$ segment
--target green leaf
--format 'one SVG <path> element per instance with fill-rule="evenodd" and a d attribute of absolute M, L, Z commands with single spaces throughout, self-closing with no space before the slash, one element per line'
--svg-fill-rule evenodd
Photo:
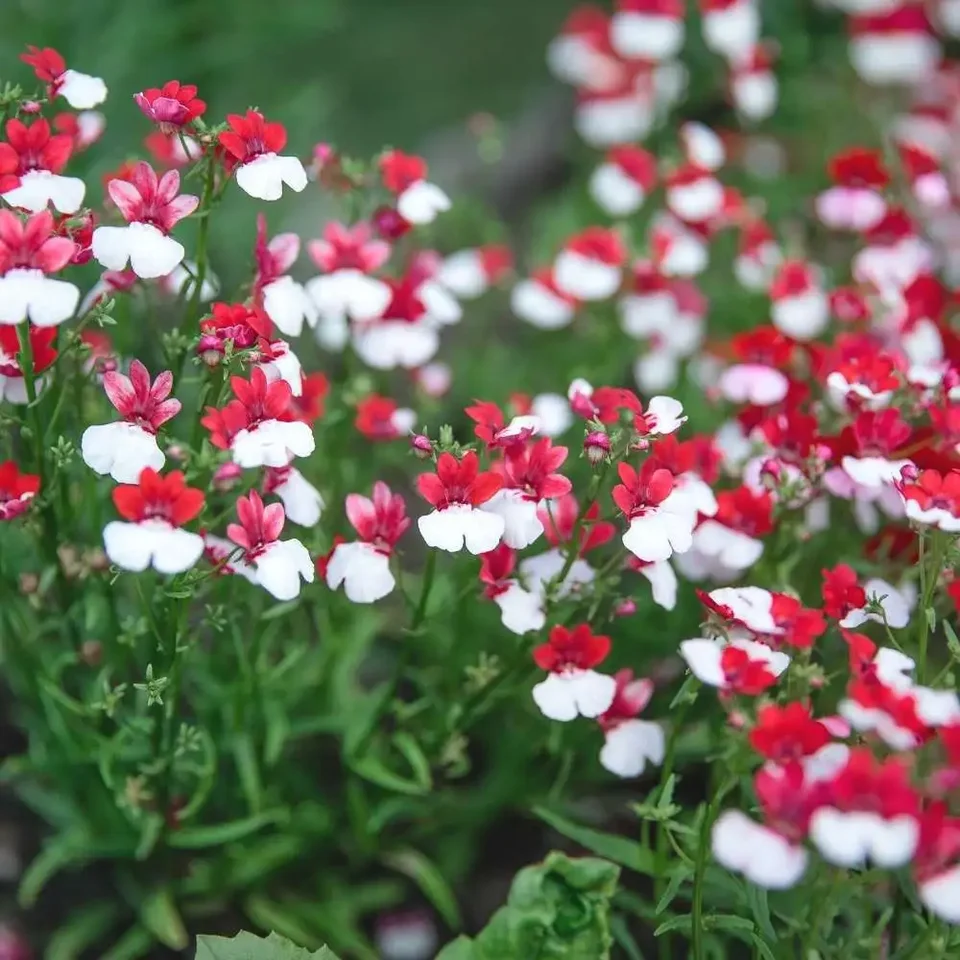
<path fill-rule="evenodd" d="M 442 949 L 440 953 L 437 955 L 436 960 L 476 960 L 477 956 L 474 947 L 474 942 L 466 937 L 460 937 Z"/>
<path fill-rule="evenodd" d="M 271 933 L 266 939 L 247 932 L 242 932 L 231 938 L 200 935 L 198 939 L 195 960 L 337 960 L 336 956 L 325 946 L 314 952 L 298 946 L 275 933 Z"/>
<path fill-rule="evenodd" d="M 60 925 L 48 944 L 44 955 L 46 960 L 77 960 L 108 932 L 121 913 L 120 907 L 113 903 L 103 902 L 84 908 Z"/>
<path fill-rule="evenodd" d="M 775 956 L 768 944 L 755 933 L 750 938 L 759 955 L 765 960 L 776 960 Z"/>
<path fill-rule="evenodd" d="M 388 854 L 383 858 L 386 865 L 407 876 L 416 883 L 422 892 L 437 910 L 451 929 L 458 930 L 462 924 L 459 908 L 455 895 L 440 871 L 425 855 L 411 848 L 407 848 Z"/>
<path fill-rule="evenodd" d="M 659 937 L 666 933 L 676 931 L 682 931 L 688 933 L 690 932 L 692 918 L 690 914 L 683 914 L 671 918 L 658 926 L 654 932 L 654 937 Z"/>
<path fill-rule="evenodd" d="M 704 918 L 703 925 L 705 929 L 720 930 L 736 933 L 753 933 L 755 929 L 754 922 L 746 918 L 734 915 L 721 915 L 708 916 Z"/>
<path fill-rule="evenodd" d="M 265 622 L 277 619 L 291 613 L 299 607 L 302 602 L 300 598 L 293 600 L 278 604 L 269 608 L 260 615 L 260 621 Z"/>
<path fill-rule="evenodd" d="M 161 889 L 152 893 L 141 903 L 139 912 L 142 925 L 160 942 L 174 950 L 184 950 L 189 942 L 189 938 L 173 897 L 169 890 Z"/>
<path fill-rule="evenodd" d="M 143 926 L 137 925 L 129 930 L 107 953 L 103 954 L 101 960 L 139 960 L 147 955 L 153 948 L 155 944 L 155 939 Z"/>
<path fill-rule="evenodd" d="M 23 874 L 18 891 L 18 900 L 21 906 L 30 907 L 34 905 L 46 884 L 60 871 L 72 865 L 78 865 L 87 860 L 89 852 L 78 834 L 68 833 L 58 835 L 47 842 Z"/>
<path fill-rule="evenodd" d="M 433 782 L 429 763 L 422 749 L 415 739 L 409 733 L 399 732 L 393 737 L 393 744 L 406 759 L 413 773 L 415 781 L 421 785 L 428 792 L 432 787 Z"/>
<path fill-rule="evenodd" d="M 256 752 L 251 737 L 247 734 L 240 734 L 234 739 L 233 748 L 234 758 L 239 776 L 241 786 L 249 808 L 252 815 L 261 814 L 263 789 Z"/>
<path fill-rule="evenodd" d="M 664 912 L 674 899 L 679 891 L 682 885 L 689 875 L 687 871 L 680 870 L 672 876 L 663 894 L 655 907 L 655 913 L 659 915 Z"/>
<path fill-rule="evenodd" d="M 265 826 L 287 820 L 289 813 L 286 808 L 279 808 L 246 818 L 212 826 L 187 827 L 171 833 L 168 839 L 170 846 L 182 849 L 199 849 L 219 846 L 245 838 L 257 832 Z"/>
<path fill-rule="evenodd" d="M 615 940 L 629 960 L 644 960 L 643 954 L 631 932 L 625 918 L 621 915 L 614 915 L 611 919 L 611 931 Z"/>
<path fill-rule="evenodd" d="M 430 787 L 417 780 L 403 777 L 388 768 L 380 759 L 372 755 L 350 762 L 350 768 L 361 777 L 388 790 L 409 795 L 422 795 L 429 792 Z"/>
<path fill-rule="evenodd" d="M 749 882 L 746 886 L 747 901 L 757 925 L 760 929 L 765 939 L 773 943 L 778 942 L 778 935 L 772 924 L 767 891 Z"/>
<path fill-rule="evenodd" d="M 947 619 L 943 619 L 942 626 L 946 637 L 948 649 L 955 661 L 960 663 L 960 641 L 953 627 Z"/>
<path fill-rule="evenodd" d="M 620 836 L 601 832 L 572 822 L 544 807 L 538 806 L 533 809 L 534 814 L 558 832 L 599 856 L 624 866 L 636 872 L 650 876 L 654 875 L 654 859 L 652 853 L 642 847 L 639 843 Z"/>

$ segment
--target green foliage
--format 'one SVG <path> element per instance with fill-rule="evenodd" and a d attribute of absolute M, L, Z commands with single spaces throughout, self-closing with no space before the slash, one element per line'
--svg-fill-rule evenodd
<path fill-rule="evenodd" d="M 514 879 L 506 905 L 496 912 L 484 930 L 474 938 L 460 937 L 441 952 L 436 960 L 608 960 L 612 943 L 610 928 L 610 900 L 616 888 L 620 868 L 609 862 L 594 858 L 571 859 L 560 853 L 550 853 L 543 863 L 522 869 Z"/>
<path fill-rule="evenodd" d="M 242 932 L 231 938 L 208 936 L 202 936 L 198 938 L 195 960 L 339 960 L 327 947 L 314 951 L 299 947 L 275 933 L 271 933 L 267 938 L 262 938 L 247 932 Z"/>

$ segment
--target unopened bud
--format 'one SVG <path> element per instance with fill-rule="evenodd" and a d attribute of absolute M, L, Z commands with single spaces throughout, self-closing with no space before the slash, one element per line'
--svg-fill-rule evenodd
<path fill-rule="evenodd" d="M 93 667 L 99 666 L 102 660 L 103 650 L 101 642 L 97 640 L 87 640 L 81 645 L 80 654 L 81 661 L 88 666 Z"/>
<path fill-rule="evenodd" d="M 0 928 L 0 960 L 31 960 L 33 955 L 27 941 L 21 936 L 17 930 L 5 925 Z"/>
<path fill-rule="evenodd" d="M 184 462 L 187 457 L 187 451 L 181 444 L 173 444 L 167 448 L 166 453 L 172 459 L 178 462 Z"/>
<path fill-rule="evenodd" d="M 782 468 L 779 462 L 773 459 L 768 459 L 762 465 L 760 471 L 760 478 L 763 485 L 769 489 L 775 489 L 779 484 L 782 478 Z"/>
<path fill-rule="evenodd" d="M 900 476 L 903 481 L 907 483 L 913 483 L 919 478 L 919 470 L 914 464 L 908 463 L 901 469 Z"/>
<path fill-rule="evenodd" d="M 22 572 L 19 577 L 19 585 L 20 591 L 23 595 L 28 596 L 35 594 L 39 590 L 40 580 L 37 574 L 30 572 Z"/>
<path fill-rule="evenodd" d="M 411 230 L 411 224 L 402 217 L 396 209 L 386 206 L 381 206 L 374 213 L 371 219 L 374 227 L 380 236 L 387 240 L 398 240 Z"/>
<path fill-rule="evenodd" d="M 215 489 L 221 492 L 226 492 L 233 488 L 239 480 L 242 474 L 242 468 L 236 464 L 231 462 L 223 464 L 217 468 L 213 476 L 212 482 Z"/>
<path fill-rule="evenodd" d="M 747 723 L 747 717 L 741 710 L 732 710 L 728 715 L 728 721 L 731 727 L 738 730 L 746 728 Z"/>
<path fill-rule="evenodd" d="M 33 100 L 25 100 L 20 103 L 20 111 L 29 115 L 36 115 L 42 113 L 42 105 L 40 102 Z"/>
<path fill-rule="evenodd" d="M 636 451 L 645 452 L 650 449 L 650 440 L 646 437 L 637 437 L 631 444 L 632 449 Z"/>
<path fill-rule="evenodd" d="M 219 365 L 223 356 L 223 348 L 221 340 L 215 335 L 211 334 L 204 334 L 200 338 L 197 348 L 197 353 L 203 363 L 211 368 Z"/>
<path fill-rule="evenodd" d="M 427 459 L 433 456 L 433 444 L 429 437 L 423 434 L 416 434 L 411 437 L 410 442 L 411 448 L 416 456 L 421 459 Z"/>
<path fill-rule="evenodd" d="M 614 609 L 614 614 L 619 617 L 625 617 L 634 615 L 637 611 L 637 604 L 632 598 L 625 598 L 618 603 Z"/>
<path fill-rule="evenodd" d="M 96 572 L 104 572 L 110 568 L 110 562 L 104 550 L 100 548 L 92 548 L 84 553 L 83 561 L 90 570 Z"/>
<path fill-rule="evenodd" d="M 605 432 L 597 431 L 592 431 L 586 435 L 583 444 L 584 453 L 589 461 L 593 465 L 598 465 L 606 460 L 609 456 L 611 449 L 611 444 L 609 436 Z"/>

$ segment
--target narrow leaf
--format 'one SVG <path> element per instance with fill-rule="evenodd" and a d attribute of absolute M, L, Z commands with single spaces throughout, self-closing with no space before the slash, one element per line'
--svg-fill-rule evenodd
<path fill-rule="evenodd" d="M 440 871 L 425 855 L 411 848 L 407 848 L 389 854 L 384 857 L 384 864 L 407 876 L 416 883 L 424 895 L 434 906 L 451 929 L 458 930 L 462 924 L 459 908 L 455 895 Z"/>
<path fill-rule="evenodd" d="M 654 872 L 654 859 L 650 851 L 643 848 L 639 843 L 617 835 L 605 833 L 579 825 L 541 806 L 533 808 L 533 813 L 559 833 L 598 855 L 626 867 L 639 873 L 652 876 Z"/>
<path fill-rule="evenodd" d="M 171 846 L 183 849 L 200 849 L 218 846 L 245 838 L 257 832 L 265 826 L 286 820 L 289 812 L 283 807 L 243 819 L 212 826 L 200 826 L 183 828 L 170 834 L 168 841 Z"/>

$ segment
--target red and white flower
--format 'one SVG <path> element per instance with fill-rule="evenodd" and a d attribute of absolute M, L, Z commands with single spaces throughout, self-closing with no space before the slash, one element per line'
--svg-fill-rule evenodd
<path fill-rule="evenodd" d="M 221 409 L 208 408 L 202 422 L 211 433 L 211 441 L 217 448 L 231 451 L 234 462 L 245 468 L 262 466 L 275 467 L 287 466 L 292 457 L 306 457 L 313 453 L 316 444 L 310 426 L 293 418 L 291 407 L 292 391 L 283 379 L 270 383 L 262 370 L 254 366 L 248 380 L 235 376 L 229 381 L 235 398 Z"/>
<path fill-rule="evenodd" d="M 515 315 L 539 329 L 552 330 L 564 328 L 573 321 L 579 304 L 579 300 L 561 290 L 557 285 L 552 268 L 542 268 L 535 271 L 529 278 L 520 280 L 513 288 L 511 295 L 511 309 Z"/>
<path fill-rule="evenodd" d="M 682 0 L 618 0 L 617 9 L 612 18 L 610 28 L 610 40 L 613 47 L 620 55 L 628 59 L 658 62 L 676 57 L 682 47 L 685 31 L 685 10 Z"/>
<path fill-rule="evenodd" d="M 848 21 L 851 36 L 849 49 L 851 61 L 859 76 L 868 83 L 880 85 L 895 84 L 916 84 L 933 73 L 941 55 L 941 47 L 932 31 L 923 6 L 906 2 L 873 15 L 854 16 Z"/>
<path fill-rule="evenodd" d="M 390 568 L 390 558 L 397 543 L 410 524 L 402 495 L 392 493 L 387 485 L 379 481 L 374 486 L 372 499 L 356 494 L 349 494 L 346 499 L 347 518 L 361 539 L 353 542 L 339 541 L 317 567 L 330 589 L 336 589 L 342 585 L 348 599 L 355 603 L 373 603 L 387 596 L 395 588 L 395 580 Z"/>
<path fill-rule="evenodd" d="M 960 924 L 960 820 L 947 815 L 947 806 L 941 802 L 933 802 L 920 815 L 918 840 L 912 864 L 921 902 L 935 915 L 948 923 Z"/>
<path fill-rule="evenodd" d="M 371 275 L 386 263 L 390 256 L 391 248 L 386 241 L 374 238 L 371 226 L 363 222 L 350 227 L 331 221 L 325 226 L 323 238 L 310 241 L 307 248 L 311 258 L 322 272 L 322 276 L 315 277 L 306 284 L 306 290 L 321 313 L 325 315 L 343 316 L 358 320 L 370 320 L 381 316 L 390 303 L 392 291 L 388 283 Z"/>
<path fill-rule="evenodd" d="M 736 62 L 731 72 L 730 91 L 732 101 L 739 115 L 748 122 L 757 123 L 769 118 L 776 110 L 779 98 L 779 85 L 773 70 L 773 59 L 766 48 L 758 44 L 745 58 Z"/>
<path fill-rule="evenodd" d="M 731 695 L 757 696 L 775 684 L 778 678 L 789 667 L 790 657 L 786 654 L 772 649 L 759 641 L 738 638 L 726 643 L 720 640 L 704 639 L 693 639 L 682 641 L 680 645 L 680 653 L 693 675 L 703 683 Z"/>
<path fill-rule="evenodd" d="M 607 154 L 605 161 L 593 171 L 589 184 L 590 192 L 597 204 L 612 217 L 626 217 L 640 209 L 646 198 L 654 190 L 658 178 L 656 157 L 641 148 L 630 145 L 623 145 L 611 149 Z"/>
<path fill-rule="evenodd" d="M 85 185 L 81 179 L 61 175 L 72 153 L 73 141 L 71 136 L 64 134 L 51 134 L 49 123 L 40 117 L 28 125 L 17 119 L 10 119 L 5 127 L 7 142 L 0 142 L 0 189 L 3 199 L 12 206 L 34 212 L 44 211 L 51 202 L 59 213 L 72 214 L 79 210 L 85 194 Z"/>
<path fill-rule="evenodd" d="M 50 277 L 70 263 L 77 249 L 72 240 L 54 233 L 54 220 L 49 210 L 34 214 L 24 221 L 10 211 L 0 211 L 0 324 L 17 324 L 28 319 L 37 327 L 54 327 L 74 315 L 79 299 L 79 290 L 74 284 Z"/>
<path fill-rule="evenodd" d="M 502 625 L 517 635 L 541 630 L 546 622 L 542 593 L 525 589 L 520 580 L 513 576 L 516 563 L 516 556 L 514 550 L 502 542 L 494 550 L 482 555 L 480 579 L 485 585 L 484 594 L 500 608 Z"/>
<path fill-rule="evenodd" d="M 299 237 L 293 233 L 278 234 L 268 241 L 266 219 L 261 213 L 257 221 L 257 237 L 255 249 L 255 258 L 257 269 L 254 287 L 255 300 L 284 336 L 297 337 L 301 334 L 305 320 L 310 327 L 315 327 L 318 319 L 317 309 L 304 287 L 287 274 L 299 255 L 300 247 Z"/>
<path fill-rule="evenodd" d="M 859 487 L 876 488 L 892 485 L 900 479 L 901 471 L 912 461 L 894 456 L 895 451 L 905 443 L 910 435 L 910 429 L 896 409 L 887 409 L 879 411 L 865 411 L 859 414 L 852 426 L 851 435 L 855 456 L 847 454 L 841 457 L 841 468 Z"/>
<path fill-rule="evenodd" d="M 552 629 L 547 642 L 535 648 L 533 655 L 537 666 L 549 673 L 548 678 L 533 687 L 533 699 L 543 715 L 550 719 L 565 722 L 580 716 L 594 719 L 609 710 L 616 694 L 617 684 L 614 677 L 598 673 L 594 668 L 605 660 L 611 648 L 610 637 L 593 634 L 588 624 L 580 624 L 571 630 L 559 625 Z"/>
<path fill-rule="evenodd" d="M 129 180 L 113 179 L 106 184 L 109 195 L 127 224 L 123 227 L 99 226 L 93 232 L 93 256 L 107 269 L 117 271 L 125 269 L 128 263 L 138 277 L 149 279 L 167 276 L 184 260 L 185 248 L 169 234 L 177 223 L 194 212 L 199 204 L 199 197 L 185 194 L 178 196 L 180 177 L 176 170 L 170 170 L 159 177 L 149 164 L 140 161 L 135 167 Z"/>
<path fill-rule="evenodd" d="M 746 486 L 741 486 L 732 491 L 723 491 L 717 494 L 718 510 L 714 518 L 705 518 L 695 530 L 693 536 L 693 550 L 719 565 L 720 569 L 733 575 L 747 570 L 759 560 L 763 553 L 763 537 L 773 530 L 773 498 L 765 491 L 755 492 Z"/>
<path fill-rule="evenodd" d="M 146 367 L 138 360 L 133 360 L 128 377 L 116 371 L 109 371 L 103 374 L 103 384 L 107 397 L 123 419 L 112 423 L 86 427 L 81 439 L 81 451 L 84 463 L 100 475 L 108 474 L 119 483 L 136 484 L 143 469 L 149 467 L 156 471 L 164 465 L 165 457 L 157 443 L 156 435 L 161 425 L 176 416 L 181 408 L 181 401 L 170 397 L 173 385 L 172 371 L 162 371 L 152 383 Z"/>
<path fill-rule="evenodd" d="M 399 406 L 393 399 L 374 394 L 366 397 L 358 402 L 355 425 L 359 432 L 369 439 L 377 441 L 391 441 L 410 434 L 416 422 L 416 414 L 412 409 Z"/>
<path fill-rule="evenodd" d="M 27 403 L 28 399 L 24 375 L 19 361 L 20 345 L 18 337 L 18 331 L 11 326 L 0 325 L 0 398 L 14 404 L 22 405 Z M 45 387 L 44 379 L 40 374 L 52 365 L 58 355 L 54 345 L 57 335 L 56 329 L 51 327 L 39 328 L 29 325 L 29 334 L 31 345 L 36 389 L 38 393 Z"/>
<path fill-rule="evenodd" d="M 884 623 L 895 629 L 901 629 L 907 626 L 916 603 L 916 591 L 912 584 L 907 584 L 900 590 L 881 578 L 871 578 L 864 583 L 862 589 L 865 601 L 862 606 L 851 609 L 839 622 L 841 627 L 853 629 L 869 621 Z M 871 601 L 882 609 L 882 614 L 866 611 L 866 601 Z"/>
<path fill-rule="evenodd" d="M 614 698 L 609 708 L 598 718 L 605 740 L 600 756 L 600 763 L 606 770 L 622 778 L 632 778 L 640 776 L 646 768 L 648 762 L 657 766 L 663 762 L 665 753 L 665 738 L 663 729 L 659 724 L 638 719 L 638 715 L 647 707 L 654 691 L 654 683 L 648 679 L 634 679 L 632 670 L 626 669 L 617 672 L 614 677 L 616 685 Z"/>
<path fill-rule="evenodd" d="M 808 854 L 804 847 L 793 842 L 778 831 L 758 823 L 739 810 L 727 810 L 718 817 L 711 830 L 713 857 L 726 869 L 741 873 L 752 883 L 764 889 L 779 890 L 794 887 L 805 873 L 808 861 Z"/>
<path fill-rule="evenodd" d="M 814 268 L 804 261 L 790 260 L 781 266 L 770 288 L 772 322 L 779 331 L 797 340 L 810 340 L 819 336 L 829 324 L 829 302 Z"/>
<path fill-rule="evenodd" d="M 21 473 L 13 460 L 0 463 L 0 521 L 9 521 L 23 514 L 30 506 L 33 499 L 40 492 L 40 480 L 39 476 Z"/>
<path fill-rule="evenodd" d="M 480 297 L 492 286 L 500 282 L 513 266 L 513 257 L 508 247 L 501 245 L 488 245 L 482 247 L 462 250 L 446 257 L 439 266 L 435 278 L 441 285 L 460 299 L 472 300 Z"/>
<path fill-rule="evenodd" d="M 497 473 L 480 471 L 477 453 L 469 451 L 459 460 L 450 453 L 443 453 L 437 458 L 436 473 L 421 474 L 417 479 L 418 492 L 435 508 L 430 514 L 419 518 L 418 527 L 426 545 L 451 552 L 457 552 L 465 548 L 474 555 L 488 553 L 498 545 L 505 531 L 505 523 L 502 517 L 483 508 L 503 485 L 503 478 Z"/>
<path fill-rule="evenodd" d="M 319 491 L 293 466 L 284 467 L 268 467 L 265 472 L 263 488 L 264 494 L 276 494 L 283 504 L 286 517 L 298 525 L 309 528 L 316 526 L 320 519 L 325 505 L 323 498 Z"/>
<path fill-rule="evenodd" d="M 708 48 L 732 62 L 739 62 L 746 58 L 758 43 L 760 28 L 760 18 L 757 0 L 700 0 L 703 37 Z"/>
<path fill-rule="evenodd" d="M 444 191 L 434 184 L 427 181 L 428 167 L 422 158 L 393 149 L 380 157 L 379 167 L 384 186 L 396 196 L 397 213 L 410 224 L 421 225 L 432 223 L 437 215 L 450 209 L 451 201 Z"/>
<path fill-rule="evenodd" d="M 74 110 L 88 110 L 101 104 L 107 98 L 107 87 L 102 79 L 67 68 L 63 57 L 53 48 L 38 48 L 34 46 L 28 46 L 28 52 L 19 56 L 22 61 L 32 67 L 38 79 L 47 84 L 49 100 L 61 96 Z"/>
<path fill-rule="evenodd" d="M 886 213 L 887 205 L 881 191 L 889 184 L 890 178 L 878 151 L 857 147 L 832 157 L 828 169 L 835 186 L 820 194 L 816 201 L 817 214 L 822 222 L 831 229 L 846 230 L 861 232 L 876 226 Z"/>
<path fill-rule="evenodd" d="M 284 185 L 296 192 L 301 192 L 307 185 L 307 174 L 299 158 L 279 154 L 287 142 L 287 134 L 283 124 L 267 121 L 258 111 L 248 110 L 245 115 L 227 114 L 228 130 L 219 134 L 218 142 L 227 155 L 229 165 L 234 171 L 238 186 L 250 196 L 265 201 L 280 200 Z"/>
<path fill-rule="evenodd" d="M 692 163 L 687 163 L 672 171 L 666 179 L 666 187 L 665 198 L 668 209 L 677 217 L 686 223 L 699 224 L 714 220 L 722 211 L 725 201 L 724 188 L 714 175 L 712 171 Z"/>
<path fill-rule="evenodd" d="M 297 598 L 301 589 L 301 581 L 312 583 L 315 577 L 314 565 L 306 548 L 297 539 L 279 540 L 285 520 L 284 507 L 276 503 L 265 506 L 255 490 L 247 496 L 238 498 L 236 506 L 239 524 L 232 523 L 227 526 L 227 538 L 243 550 L 241 562 L 252 568 L 256 583 L 278 600 L 287 601 Z"/>
<path fill-rule="evenodd" d="M 916 523 L 926 526 L 933 526 L 950 533 L 960 532 L 960 470 L 953 469 L 944 473 L 934 470 L 925 470 L 919 473 L 914 481 L 898 481 L 896 486 L 904 502 L 907 517 Z"/>
<path fill-rule="evenodd" d="M 135 485 L 120 485 L 113 490 L 112 497 L 117 510 L 125 520 L 109 522 L 104 529 L 104 548 L 111 562 L 124 570 L 139 572 L 151 567 L 161 573 L 170 575 L 183 572 L 194 566 L 204 552 L 203 537 L 182 528 L 200 513 L 204 505 L 204 491 L 185 486 L 183 473 L 175 471 L 164 477 L 148 466 L 141 473 Z"/>
<path fill-rule="evenodd" d="M 622 279 L 622 271 L 627 255 L 623 240 L 616 231 L 599 227 L 591 227 L 566 242 L 554 265 L 554 280 L 559 290 L 569 296 L 580 300 L 591 301 L 607 299 L 619 289 Z"/>

